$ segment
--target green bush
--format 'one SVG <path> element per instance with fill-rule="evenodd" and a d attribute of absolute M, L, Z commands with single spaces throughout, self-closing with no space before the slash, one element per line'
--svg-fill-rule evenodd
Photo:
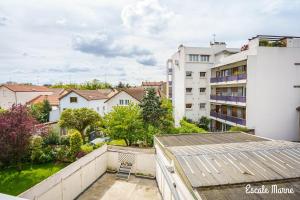
<path fill-rule="evenodd" d="M 43 154 L 43 140 L 41 136 L 33 136 L 31 139 L 30 145 L 31 151 L 31 155 L 30 157 L 33 162 L 38 162 L 36 163 L 40 162 L 40 158 Z"/>
<path fill-rule="evenodd" d="M 60 138 L 60 143 L 61 145 L 65 145 L 69 146 L 70 145 L 70 141 L 68 140 L 70 140 L 69 135 L 62 135 Z"/>
<path fill-rule="evenodd" d="M 190 123 L 186 121 L 183 118 L 180 122 L 180 127 L 175 129 L 175 133 L 205 133 L 206 131 L 204 129 L 200 128 L 196 125 L 192 123 Z"/>
<path fill-rule="evenodd" d="M 93 151 L 93 146 L 88 144 L 83 145 L 81 147 L 81 151 L 82 151 L 86 154 L 87 154 Z"/>
<path fill-rule="evenodd" d="M 49 133 L 43 138 L 44 144 L 49 145 L 56 145 L 60 144 L 60 134 L 57 130 L 51 129 L 50 129 Z"/>
<path fill-rule="evenodd" d="M 72 129 L 71 128 L 68 132 L 70 145 L 70 149 L 71 155 L 76 156 L 76 155 L 81 149 L 82 143 L 83 145 L 83 140 L 81 134 L 78 130 Z"/>
<path fill-rule="evenodd" d="M 105 142 L 101 142 L 103 143 L 100 143 L 93 145 L 93 149 L 95 149 L 99 148 L 105 144 Z M 125 142 L 124 141 L 124 143 L 125 143 Z"/>
<path fill-rule="evenodd" d="M 71 154 L 70 152 L 70 148 L 66 146 L 61 146 L 63 145 L 56 147 L 55 152 L 56 150 L 55 158 L 57 161 L 66 162 L 72 162 Z"/>
<path fill-rule="evenodd" d="M 232 127 L 231 127 L 229 131 L 236 132 L 249 132 L 249 129 L 244 127 L 234 126 Z"/>

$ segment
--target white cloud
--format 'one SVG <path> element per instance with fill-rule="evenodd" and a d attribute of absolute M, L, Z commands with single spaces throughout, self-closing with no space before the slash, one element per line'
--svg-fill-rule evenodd
<path fill-rule="evenodd" d="M 156 60 L 150 50 L 132 44 L 130 45 L 123 45 L 116 40 L 110 35 L 105 33 L 99 32 L 95 35 L 91 35 L 87 36 L 78 35 L 74 37 L 73 42 L 74 49 L 80 51 L 84 53 L 92 54 L 98 56 L 103 56 L 109 58 L 125 57 L 130 58 L 136 58 L 139 63 L 147 65 L 152 65 L 156 64 Z"/>
<path fill-rule="evenodd" d="M 124 25 L 129 29 L 136 32 L 141 32 L 153 34 L 156 34 L 167 28 L 169 20 L 170 20 L 173 14 L 170 10 L 160 4 L 159 0 L 142 0 L 144 1 L 139 1 L 134 4 L 126 6 L 122 11 L 121 17 Z"/>

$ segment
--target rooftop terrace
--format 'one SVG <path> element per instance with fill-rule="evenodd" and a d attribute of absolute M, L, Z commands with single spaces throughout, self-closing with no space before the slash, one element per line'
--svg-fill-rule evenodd
<path fill-rule="evenodd" d="M 132 200 L 136 199 L 151 200 L 162 200 L 161 196 L 157 187 L 156 181 L 151 179 L 139 178 L 132 176 L 130 177 L 129 181 L 120 180 L 116 179 L 116 175 L 114 174 L 106 173 L 93 184 L 81 195 L 76 199 L 81 200 Z"/>

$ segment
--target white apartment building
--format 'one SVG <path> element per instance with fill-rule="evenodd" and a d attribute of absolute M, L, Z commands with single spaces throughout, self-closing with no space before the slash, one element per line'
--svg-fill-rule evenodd
<path fill-rule="evenodd" d="M 212 68 L 216 59 L 218 59 L 225 55 L 230 55 L 239 51 L 239 49 L 227 48 L 225 43 L 215 42 L 210 44 L 210 47 L 188 47 L 180 45 L 177 52 L 167 61 L 167 92 L 168 96 L 172 101 L 174 112 L 175 125 L 178 126 L 181 119 L 184 117 L 197 121 L 203 116 L 208 116 L 210 109 L 209 99 L 210 89 L 210 68 Z"/>
<path fill-rule="evenodd" d="M 191 99 L 186 92 L 186 88 L 190 88 L 190 82 L 186 76 L 186 71 L 192 71 L 192 75 L 206 69 L 203 65 L 186 61 L 191 53 L 191 51 L 184 51 L 186 47 L 180 47 L 178 52 L 168 62 L 167 68 L 172 72 L 168 75 L 169 85 L 169 93 L 173 103 L 175 121 L 178 125 L 179 120 L 184 116 L 193 120 L 197 120 L 201 116 L 207 116 L 212 119 L 211 127 L 213 131 L 226 131 L 232 126 L 239 126 L 254 129 L 256 135 L 274 139 L 281 139 L 293 141 L 299 141 L 299 122 L 298 113 L 296 109 L 300 104 L 300 37 L 291 37 L 259 35 L 250 39 L 248 44 L 243 47 L 241 52 L 229 56 L 227 51 L 216 51 L 209 54 L 209 61 L 206 66 L 207 74 L 206 80 L 207 94 L 199 97 L 193 94 Z M 204 81 L 194 80 L 196 76 L 192 76 L 192 88 L 197 88 L 204 87 Z M 199 104 L 208 100 L 210 105 L 206 105 L 206 109 L 202 110 L 195 104 Z M 201 48 L 193 48 L 203 54 L 200 50 Z M 192 102 L 192 107 L 186 106 Z M 197 67 L 192 68 L 190 63 Z"/>
<path fill-rule="evenodd" d="M 211 78 L 210 82 L 211 88 L 211 93 L 210 100 L 211 106 L 210 118 L 213 119 L 212 124 L 213 130 L 226 130 L 231 126 L 244 126 L 254 130 L 256 135 L 274 139 L 281 139 L 293 141 L 299 141 L 299 131 L 298 114 L 296 109 L 300 104 L 300 37 L 288 37 L 259 35 L 250 39 L 248 45 L 245 46 L 243 51 L 220 60 L 220 63 L 215 64 L 211 70 Z"/>

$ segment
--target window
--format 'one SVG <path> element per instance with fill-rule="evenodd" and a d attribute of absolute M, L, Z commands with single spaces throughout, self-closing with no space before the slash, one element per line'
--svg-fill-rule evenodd
<path fill-rule="evenodd" d="M 77 97 L 70 97 L 70 103 L 77 103 Z"/>
<path fill-rule="evenodd" d="M 129 100 L 125 100 L 125 105 L 129 105 Z"/>
<path fill-rule="evenodd" d="M 192 108 L 192 104 L 191 103 L 187 103 L 186 105 L 186 109 L 191 109 Z"/>
<path fill-rule="evenodd" d="M 201 109 L 205 109 L 206 105 L 206 103 L 201 103 L 199 104 L 200 108 Z"/>
<path fill-rule="evenodd" d="M 189 54 L 189 61 L 194 62 L 199 62 L 199 55 L 195 54 Z"/>
<path fill-rule="evenodd" d="M 201 55 L 201 62 L 209 62 L 209 55 Z"/>
<path fill-rule="evenodd" d="M 206 77 L 206 72 L 200 72 L 200 76 L 201 78 Z"/>
<path fill-rule="evenodd" d="M 199 88 L 200 92 L 201 93 L 205 93 L 206 89 L 207 88 Z"/>
<path fill-rule="evenodd" d="M 186 77 L 188 78 L 192 78 L 192 71 L 186 71 Z"/>
<path fill-rule="evenodd" d="M 191 94 L 192 92 L 192 88 L 186 88 L 186 92 L 187 94 Z"/>
<path fill-rule="evenodd" d="M 122 99 L 120 99 L 119 102 L 120 105 L 124 105 L 124 100 Z"/>

